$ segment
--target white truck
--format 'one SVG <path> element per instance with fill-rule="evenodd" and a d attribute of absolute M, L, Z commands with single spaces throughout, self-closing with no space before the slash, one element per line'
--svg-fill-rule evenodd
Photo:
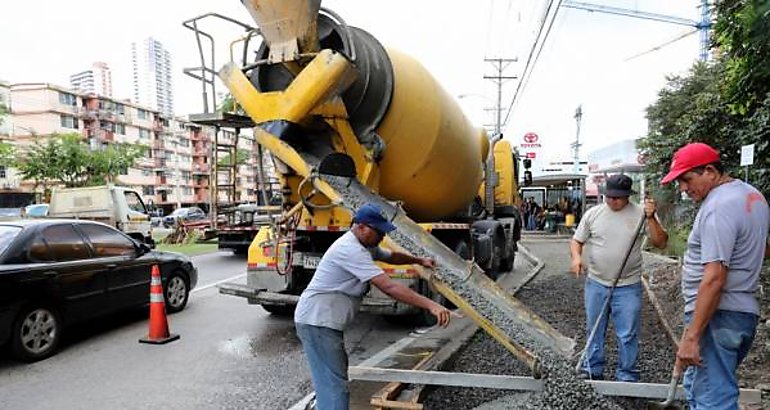
<path fill-rule="evenodd" d="M 139 193 L 135 190 L 129 188 L 110 185 L 101 186 L 53 189 L 51 196 L 48 213 L 49 218 L 67 218 L 96 220 L 115 227 L 138 241 L 143 242 L 153 247 L 154 243 L 151 233 L 151 223 L 148 211 Z"/>

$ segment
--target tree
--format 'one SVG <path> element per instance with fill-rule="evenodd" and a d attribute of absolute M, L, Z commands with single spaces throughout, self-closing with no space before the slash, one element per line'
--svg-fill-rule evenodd
<path fill-rule="evenodd" d="M 245 164 L 248 160 L 249 156 L 248 152 L 241 150 L 237 150 L 236 161 L 235 165 L 241 165 Z M 230 154 L 226 154 L 218 159 L 218 165 L 221 166 L 233 165 L 230 158 Z"/>
<path fill-rule="evenodd" d="M 113 182 L 116 175 L 124 174 L 136 159 L 144 155 L 144 147 L 127 144 L 112 144 L 101 150 L 92 150 L 79 134 L 75 133 L 68 134 L 54 134 L 44 142 L 37 141 L 16 164 L 22 178 L 35 181 L 36 185 L 42 184 L 44 188 L 51 183 L 62 183 L 68 187 L 76 187 L 96 185 Z"/>
<path fill-rule="evenodd" d="M 725 96 L 732 110 L 738 114 L 750 116 L 764 103 L 770 90 L 770 0 L 720 0 L 714 5 L 717 16 L 713 39 L 714 46 L 720 51 L 726 68 L 723 84 Z"/>
<path fill-rule="evenodd" d="M 8 114 L 8 108 L 1 100 L 0 102 L 0 124 L 1 126 L 4 122 L 5 118 Z"/>
<path fill-rule="evenodd" d="M 127 174 L 128 170 L 135 162 L 139 158 L 145 155 L 146 149 L 144 146 L 128 144 L 112 144 L 101 150 L 94 151 L 90 154 L 92 159 L 90 169 L 92 173 L 91 178 L 92 182 L 101 183 L 103 182 L 110 183 L 114 182 L 117 175 L 123 175 Z"/>
<path fill-rule="evenodd" d="M 13 145 L 5 142 L 0 142 L 0 166 L 9 167 L 13 165 L 15 160 L 15 150 Z"/>

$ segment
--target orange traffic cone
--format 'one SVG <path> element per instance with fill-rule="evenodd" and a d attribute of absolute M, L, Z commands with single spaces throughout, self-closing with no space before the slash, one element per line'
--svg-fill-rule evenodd
<path fill-rule="evenodd" d="M 179 339 L 181 337 L 176 334 L 170 334 L 165 309 L 165 305 L 162 285 L 160 273 L 158 266 L 154 265 L 151 271 L 150 298 L 150 314 L 149 331 L 148 336 L 139 340 L 140 343 L 163 344 Z"/>

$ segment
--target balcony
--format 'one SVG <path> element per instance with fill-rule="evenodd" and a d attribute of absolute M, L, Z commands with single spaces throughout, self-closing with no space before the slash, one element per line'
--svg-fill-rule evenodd
<path fill-rule="evenodd" d="M 166 161 L 164 158 L 156 158 L 155 161 L 155 167 L 159 169 L 156 170 L 166 169 L 167 168 Z"/>
<path fill-rule="evenodd" d="M 136 165 L 140 167 L 155 167 L 156 165 L 155 160 L 151 158 L 143 157 L 142 158 L 138 158 L 136 161 Z"/>
<path fill-rule="evenodd" d="M 155 139 L 157 140 L 153 140 L 152 145 L 153 149 L 165 149 L 165 144 L 163 140 Z"/>
<path fill-rule="evenodd" d="M 169 192 L 173 191 L 173 187 L 169 185 L 163 185 L 159 186 L 156 186 L 155 190 L 158 192 Z"/>
<path fill-rule="evenodd" d="M 210 169 L 209 164 L 193 164 L 192 170 L 192 174 L 198 174 L 196 175 L 204 174 L 208 175 L 210 173 Z"/>

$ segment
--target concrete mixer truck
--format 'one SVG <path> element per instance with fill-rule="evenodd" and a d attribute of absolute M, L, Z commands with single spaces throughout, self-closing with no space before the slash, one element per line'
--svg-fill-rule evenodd
<path fill-rule="evenodd" d="M 256 141 L 272 156 L 280 179 L 283 211 L 272 223 L 261 228 L 248 250 L 247 284 L 228 283 L 220 285 L 220 293 L 241 296 L 275 314 L 290 314 L 325 250 L 350 227 L 352 206 L 338 200 L 317 176 L 322 172 L 356 179 L 380 197 L 398 205 L 402 211 L 450 249 L 481 267 L 492 278 L 513 268 L 521 228 L 518 211 L 517 156 L 510 143 L 470 124 L 455 99 L 446 92 L 418 61 L 394 49 L 386 48 L 363 29 L 347 25 L 336 13 L 320 8 L 320 0 L 242 0 L 258 27 L 238 22 L 246 31 L 244 46 L 257 43 L 255 61 L 229 62 L 217 72 L 244 113 L 253 122 Z M 362 302 L 362 310 L 388 315 L 421 315 L 414 307 L 397 302 L 373 287 Z M 383 265 L 385 272 L 428 297 L 441 298 L 412 270 Z M 197 22 L 208 14 L 184 22 L 202 38 Z"/>

